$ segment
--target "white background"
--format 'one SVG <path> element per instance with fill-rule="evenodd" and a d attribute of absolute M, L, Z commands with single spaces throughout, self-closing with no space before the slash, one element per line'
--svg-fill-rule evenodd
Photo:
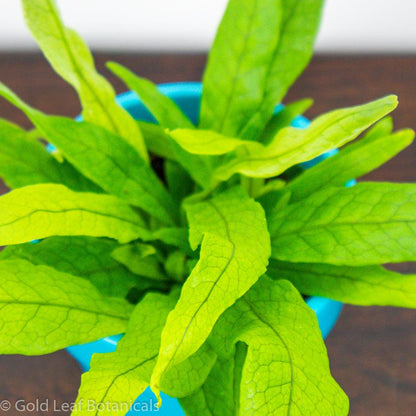
<path fill-rule="evenodd" d="M 226 4 L 226 0 L 58 0 L 65 22 L 79 31 L 93 48 L 108 50 L 139 51 L 203 51 L 208 49 Z M 323 22 L 316 49 L 322 52 L 384 52 L 389 53 L 416 52 L 416 0 L 327 0 Z M 24 25 L 19 0 L 0 0 L 0 50 L 26 50 L 37 48 Z"/>

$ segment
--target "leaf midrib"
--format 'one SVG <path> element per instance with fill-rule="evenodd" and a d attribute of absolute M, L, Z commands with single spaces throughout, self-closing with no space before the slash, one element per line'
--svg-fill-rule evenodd
<path fill-rule="evenodd" d="M 189 329 L 199 312 L 202 308 L 207 302 L 209 298 L 230 265 L 234 258 L 236 249 L 235 245 L 231 238 L 230 231 L 226 219 L 216 205 L 211 201 L 205 201 L 212 206 L 219 216 L 223 222 L 227 237 L 232 246 L 232 250 L 229 258 L 209 291 L 194 313 L 189 322 L 183 333 L 183 335 L 174 352 L 166 369 L 168 369 L 175 358 L 177 353 L 179 350 L 185 339 Z"/>
<path fill-rule="evenodd" d="M 378 226 L 400 224 L 404 224 L 408 225 L 416 223 L 416 220 L 411 221 L 409 220 L 390 220 L 382 222 L 361 221 L 357 220 L 359 221 L 329 223 L 312 226 L 308 225 L 304 228 L 304 224 L 295 230 L 281 233 L 279 233 L 279 228 L 273 233 L 277 239 L 283 236 L 287 236 L 299 234 L 304 234 L 304 232 L 320 230 L 323 228 L 327 230 L 330 228 L 338 227 L 342 227 L 349 226 L 355 228 L 356 225 L 365 225 L 370 226 L 374 225 Z"/>
<path fill-rule="evenodd" d="M 85 212 L 96 215 L 101 216 L 105 218 L 107 217 L 119 220 L 136 226 L 143 229 L 145 227 L 138 222 L 135 222 L 126 218 L 120 217 L 113 214 L 108 214 L 96 211 L 90 209 L 80 208 L 71 208 L 69 209 L 63 209 L 58 211 L 43 209 L 36 209 L 20 217 L 6 223 L 0 223 L 0 229 L 5 226 L 9 226 L 24 219 L 29 218 L 33 215 L 40 213 L 61 214 L 78 211 Z"/>
<path fill-rule="evenodd" d="M 394 286 L 390 286 L 387 284 L 380 281 L 372 283 L 359 277 L 355 278 L 351 277 L 344 273 L 339 273 L 339 274 L 328 272 L 324 267 L 323 271 L 318 272 L 313 270 L 314 269 L 309 268 L 307 273 L 321 278 L 324 274 L 335 280 L 337 279 L 341 279 L 349 281 L 353 283 L 361 283 L 370 286 L 375 286 L 380 287 L 403 294 L 408 294 L 408 290 L 405 290 Z M 288 271 L 292 271 L 294 270 L 299 273 L 303 273 L 303 270 L 296 268 L 296 263 L 289 263 L 295 265 L 294 267 L 290 266 L 285 267 L 281 265 L 275 266 L 279 269 L 282 269 Z M 407 274 L 405 275 L 400 275 L 395 277 L 399 278 L 402 276 L 409 278 L 414 278 L 416 284 L 416 275 Z M 381 268 L 380 272 L 386 270 Z M 316 264 L 312 264 L 312 267 L 317 265 Z M 339 266 L 343 268 L 348 266 Z M 338 267 L 335 264 L 334 267 Z M 361 268 L 358 265 L 357 268 Z"/>
<path fill-rule="evenodd" d="M 250 35 L 253 29 L 253 25 L 254 19 L 258 5 L 259 0 L 256 0 L 249 18 L 248 25 L 248 29 L 244 37 L 244 43 L 243 47 L 241 51 L 237 62 L 235 75 L 232 80 L 231 88 L 227 98 L 225 107 L 226 109 L 219 124 L 219 131 L 222 132 L 226 121 L 231 110 L 231 104 L 239 77 L 237 74 L 239 74 L 243 60 L 246 54 L 247 49 L 250 39 Z"/>
<path fill-rule="evenodd" d="M 114 377 L 104 393 L 100 403 L 104 403 L 104 401 L 115 382 L 121 377 L 133 371 L 157 358 L 158 354 L 153 355 L 153 356 L 146 359 L 134 366 L 121 373 Z M 97 416 L 98 415 L 100 411 L 97 405 L 97 411 L 96 409 L 95 416 Z"/>
<path fill-rule="evenodd" d="M 101 99 L 97 94 L 95 90 L 91 87 L 89 83 L 85 78 L 83 72 L 79 69 L 74 56 L 71 48 L 67 39 L 64 29 L 61 24 L 59 17 L 57 15 L 56 11 L 52 5 L 51 0 L 47 0 L 49 11 L 55 21 L 55 23 L 61 36 L 61 38 L 68 53 L 69 60 L 73 70 L 77 75 L 81 79 L 83 86 L 79 86 L 82 88 L 86 87 L 99 105 L 103 113 L 111 125 L 112 129 L 116 132 L 121 133 Z"/>
<path fill-rule="evenodd" d="M 64 309 L 73 310 L 89 314 L 95 315 L 99 315 L 114 319 L 125 321 L 129 321 L 129 318 L 123 315 L 113 314 L 105 312 L 98 311 L 81 307 L 72 306 L 63 304 L 52 303 L 29 301 L 24 301 L 12 300 L 10 301 L 0 300 L 0 304 L 4 305 L 13 306 L 25 305 L 26 306 L 51 307 L 61 308 Z"/>
<path fill-rule="evenodd" d="M 265 325 L 270 328 L 275 335 L 279 339 L 287 353 L 288 357 L 288 361 L 290 368 L 290 382 L 286 383 L 291 385 L 290 392 L 288 402 L 287 416 L 290 416 L 292 403 L 293 399 L 294 372 L 294 368 L 293 361 L 290 350 L 284 339 L 282 337 L 271 324 L 268 323 L 266 319 L 262 317 L 260 313 L 257 312 L 254 305 L 245 297 L 243 299 L 248 306 L 252 313 Z"/>
<path fill-rule="evenodd" d="M 236 159 L 229 163 L 228 167 L 224 166 L 227 170 L 235 168 L 242 164 L 249 163 L 264 162 L 273 161 L 274 159 L 278 159 L 276 165 L 279 166 L 279 159 L 290 156 L 292 154 L 297 154 L 314 141 L 318 137 L 322 135 L 322 132 L 329 129 L 341 121 L 352 118 L 356 117 L 356 113 L 348 114 L 349 115 L 342 114 L 337 118 L 330 122 L 330 124 L 326 124 L 312 134 L 308 140 L 304 141 L 295 147 L 292 147 L 282 152 L 273 154 L 267 154 L 270 147 L 270 145 L 263 148 L 265 149 L 261 149 L 262 153 L 266 153 L 266 155 L 262 156 L 252 157 L 248 156 L 244 159 Z M 307 130 L 300 130 L 298 134 L 307 136 Z M 383 104 L 376 108 L 372 110 L 375 111 L 386 106 L 387 105 Z M 338 146 L 341 144 L 338 142 L 334 144 L 334 147 Z M 297 128 L 289 127 L 291 129 L 295 129 Z M 222 169 L 218 169 L 221 171 Z"/>

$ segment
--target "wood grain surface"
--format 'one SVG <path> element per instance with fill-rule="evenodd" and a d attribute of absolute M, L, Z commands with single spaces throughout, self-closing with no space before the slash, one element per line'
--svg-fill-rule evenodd
<path fill-rule="evenodd" d="M 346 306 L 336 327 L 327 340 L 333 374 L 351 399 L 351 416 L 416 416 L 416 311 L 410 310 L 375 307 L 362 308 Z M 314 97 L 315 104 L 307 115 L 311 117 L 333 108 L 357 104 L 391 93 L 399 95 L 400 105 L 394 114 L 396 128 L 407 127 L 416 128 L 416 57 L 362 56 L 321 56 L 316 58 L 287 97 L 286 102 L 303 97 Z M 15 402 L 20 399 L 32 402 L 38 399 L 42 401 L 70 402 L 75 400 L 81 373 L 76 363 L 63 351 L 41 357 L 0 356 L 0 402 L 5 399 Z M 75 116 L 79 111 L 79 103 L 73 90 L 59 79 L 40 55 L 7 54 L 0 56 L 0 79 L 30 103 L 47 112 L 71 116 Z M 157 54 L 135 55 L 100 54 L 96 57 L 99 69 L 113 81 L 118 91 L 123 91 L 124 87 L 107 72 L 103 63 L 109 60 L 116 60 L 155 82 L 192 81 L 200 80 L 205 61 L 204 55 L 161 55 Z M 393 160 L 369 176 L 371 180 L 416 181 L 416 148 L 414 144 Z M 30 126 L 24 116 L 2 100 L 0 104 L 0 116 Z M 0 415 L 48 415 L 59 414 L 50 407 L 48 411 L 21 412 L 14 410 L 7 412 L 0 411 Z M 400 271 L 416 272 L 415 264 L 400 265 Z M 64 416 L 70 412 L 59 412 Z"/>

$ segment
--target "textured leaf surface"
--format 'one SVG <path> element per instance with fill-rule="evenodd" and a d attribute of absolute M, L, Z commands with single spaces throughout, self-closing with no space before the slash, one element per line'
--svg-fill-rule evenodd
<path fill-rule="evenodd" d="M 341 265 L 370 265 L 394 262 L 412 261 L 416 259 L 416 184 L 370 183 L 361 183 L 351 188 L 328 188 L 282 210 L 268 219 L 269 228 L 272 238 L 272 257 L 279 260 L 309 263 L 327 263 Z"/>
<path fill-rule="evenodd" d="M 348 399 L 331 376 L 327 355 L 316 316 L 293 286 L 287 281 L 274 281 L 264 276 L 248 293 L 223 315 L 216 325 L 211 343 L 219 352 L 229 356 L 233 351 L 233 344 L 238 341 L 246 343 L 248 348 L 241 375 L 239 409 L 239 414 L 256 416 L 319 415 L 343 416 L 348 414 Z"/>
<path fill-rule="evenodd" d="M 253 177 L 273 177 L 283 172 L 290 167 L 302 162 L 310 160 L 328 151 L 341 146 L 354 139 L 367 128 L 393 110 L 397 105 L 397 96 L 388 96 L 381 99 L 359 106 L 335 110 L 316 118 L 307 129 L 301 129 L 290 127 L 280 130 L 272 141 L 260 151 L 253 152 L 249 155 L 236 158 L 225 165 L 217 169 L 216 176 L 222 180 L 226 180 L 235 173 L 239 173 Z"/>
<path fill-rule="evenodd" d="M 114 241 L 102 238 L 84 237 L 51 237 L 34 244 L 30 243 L 6 247 L 0 254 L 0 259 L 24 259 L 35 265 L 48 265 L 59 271 L 88 279 L 99 291 L 105 295 L 120 297 L 125 297 L 131 287 L 139 286 L 139 278 L 111 257 L 111 252 L 120 246 Z"/>
<path fill-rule="evenodd" d="M 22 0 L 23 7 L 26 23 L 43 52 L 57 73 L 70 84 L 74 87 L 78 94 L 83 108 L 83 119 L 102 126 L 124 138 L 128 142 L 138 151 L 144 160 L 148 158 L 143 138 L 137 124 L 127 112 L 115 102 L 115 93 L 110 83 L 96 71 L 93 58 L 87 46 L 77 33 L 63 24 L 54 0 Z"/>
<path fill-rule="evenodd" d="M 367 306 L 372 305 L 416 308 L 416 275 L 405 275 L 387 270 L 380 266 L 366 266 L 358 267 L 336 266 L 325 264 L 291 263 L 272 260 L 267 272 L 273 278 L 290 280 L 298 290 L 305 295 L 326 297 L 346 303 Z"/>
<path fill-rule="evenodd" d="M 133 402 L 145 389 L 149 384 L 150 376 L 158 353 L 160 342 L 160 335 L 168 313 L 174 306 L 177 296 L 175 295 L 148 294 L 136 307 L 131 317 L 126 333 L 119 343 L 115 352 L 104 354 L 95 354 L 92 359 L 90 371 L 83 375 L 77 402 L 76 410 L 72 415 L 124 415 L 128 409 L 119 408 L 114 410 L 101 411 L 89 410 L 88 400 L 98 403 L 114 403 L 119 404 Z M 209 346 L 204 346 L 198 353 L 172 370 L 165 381 L 164 390 L 171 395 L 178 397 L 190 393 L 198 388 L 203 383 L 216 359 L 215 354 Z"/>
<path fill-rule="evenodd" d="M 99 185 L 106 191 L 126 200 L 132 204 L 138 206 L 164 223 L 173 224 L 177 208 L 172 199 L 154 172 L 129 144 L 124 142 L 120 137 L 99 126 L 85 122 L 78 122 L 64 117 L 48 116 L 30 107 L 6 87 L 2 85 L 0 92 L 7 99 L 23 111 L 52 144 L 56 146 L 71 163 L 75 166 L 87 177 Z"/>
<path fill-rule="evenodd" d="M 61 163 L 47 151 L 45 147 L 34 138 L 32 132 L 27 132 L 19 127 L 5 120 L 0 119 L 0 176 L 10 188 L 16 188 L 39 183 L 60 183 L 65 185 L 72 189 L 82 191 L 88 190 L 93 191 L 99 191 L 99 187 L 94 184 L 84 177 L 65 161 Z"/>
<path fill-rule="evenodd" d="M 140 99 L 148 110 L 150 111 L 161 126 L 169 129 L 180 128 L 192 128 L 193 125 L 176 104 L 171 99 L 160 92 L 155 84 L 148 80 L 138 76 L 123 66 L 114 62 L 107 63 L 107 67 L 125 83 L 129 89 L 137 93 Z"/>
<path fill-rule="evenodd" d="M 105 336 L 121 333 L 125 330 L 132 307 L 125 301 L 120 299 L 104 297 L 96 290 L 92 284 L 84 279 L 71 275 L 59 272 L 50 267 L 33 265 L 23 260 L 5 260 L 0 263 L 0 273 L 2 282 L 0 290 L 0 353 L 5 354 L 23 354 L 30 355 L 45 354 L 72 345 L 90 342 Z"/>
<path fill-rule="evenodd" d="M 140 208 L 165 223 L 171 224 L 175 222 L 177 209 L 171 197 L 154 172 L 132 148 L 129 144 L 120 141 L 118 137 L 104 129 L 89 123 L 75 121 L 61 117 L 50 117 L 35 115 L 36 124 L 74 166 L 108 192 L 119 197 Z"/>
<path fill-rule="evenodd" d="M 115 352 L 103 354 L 95 354 L 92 359 L 90 369 L 82 376 L 80 388 L 73 416 L 92 415 L 124 415 L 129 410 L 118 406 L 119 409 L 96 411 L 96 407 L 92 409 L 87 405 L 89 400 L 98 403 L 128 403 L 135 400 L 148 386 L 150 377 L 158 352 L 160 341 L 160 334 L 168 313 L 173 307 L 175 303 L 175 297 L 157 294 L 148 294 L 136 307 L 132 313 L 125 336 L 119 341 Z"/>
<path fill-rule="evenodd" d="M 270 243 L 263 210 L 260 205 L 251 199 L 239 188 L 234 188 L 205 202 L 190 205 L 186 207 L 190 230 L 190 240 L 192 248 L 196 249 L 202 241 L 199 261 L 184 284 L 178 304 L 170 314 L 163 332 L 160 353 L 152 378 L 152 388 L 158 390 L 160 381 L 167 370 L 181 362 L 197 351 L 207 338 L 219 316 L 251 287 L 264 272 L 268 261 Z"/>
<path fill-rule="evenodd" d="M 225 136 L 210 130 L 182 129 L 175 129 L 168 134 L 186 151 L 193 154 L 204 155 L 222 155 L 230 152 L 241 146 L 251 147 L 252 148 L 257 149 L 261 146 L 256 146 L 256 143 L 251 142 Z"/>
<path fill-rule="evenodd" d="M 224 15 L 208 58 L 208 62 L 203 80 L 203 89 L 200 118 L 200 128 L 212 130 L 233 137 L 237 137 L 256 108 L 260 107 L 264 97 L 262 88 L 268 80 L 268 73 L 279 38 L 278 26 L 281 18 L 281 2 L 274 0 L 231 0 Z M 251 139 L 254 137 L 243 137 Z"/>
<path fill-rule="evenodd" d="M 286 189 L 292 193 L 291 202 L 295 202 L 309 196 L 327 186 L 341 186 L 350 180 L 358 178 L 382 165 L 412 143 L 414 136 L 413 130 L 403 130 L 394 134 L 380 137 L 376 136 L 369 137 L 370 140 L 361 140 L 343 149 L 337 154 L 329 158 L 322 161 L 315 166 L 307 170 L 290 183 Z"/>
<path fill-rule="evenodd" d="M 45 184 L 39 184 L 17 189 L 8 193 L 0 198 L 0 245 L 18 244 L 53 236 L 78 236 L 107 237 L 118 240 L 123 243 L 142 237 L 148 237 L 149 233 L 146 229 L 143 220 L 127 204 L 113 196 L 89 193 L 77 193 L 61 185 Z"/>
<path fill-rule="evenodd" d="M 245 128 L 241 132 L 240 137 L 246 138 L 251 136 L 255 137 L 264 126 L 273 112 L 275 104 L 281 102 L 287 91 L 307 65 L 313 53 L 313 45 L 319 26 L 324 0 L 309 0 L 305 1 L 291 0 L 283 0 L 282 5 L 282 15 L 280 25 L 280 38 L 267 69 L 267 74 L 263 84 L 262 96 L 258 101 L 258 106 L 251 111 L 250 118 L 246 122 Z M 271 27 L 275 30 L 276 26 L 272 23 Z"/>
<path fill-rule="evenodd" d="M 179 398 L 188 396 L 198 390 L 205 382 L 210 372 L 216 361 L 217 357 L 213 349 L 206 343 L 201 346 L 202 347 L 187 359 L 179 364 L 171 368 L 162 381 L 161 388 L 162 391 L 172 397 Z"/>
<path fill-rule="evenodd" d="M 235 408 L 234 387 L 234 374 L 235 364 L 234 359 L 224 359 L 218 358 L 208 377 L 203 385 L 195 392 L 191 395 L 180 399 L 180 403 L 187 416 L 234 416 L 238 415 Z"/>

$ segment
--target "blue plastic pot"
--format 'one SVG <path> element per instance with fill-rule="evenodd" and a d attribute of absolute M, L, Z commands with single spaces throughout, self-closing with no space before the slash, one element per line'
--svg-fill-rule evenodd
<path fill-rule="evenodd" d="M 159 86 L 160 91 L 174 100 L 181 109 L 193 122 L 197 124 L 202 88 L 201 83 L 180 83 L 164 84 Z M 337 321 L 342 308 L 342 303 L 321 297 L 308 297 L 305 302 L 316 313 L 323 338 L 325 339 Z M 84 371 L 88 371 L 92 353 L 106 353 L 115 351 L 117 343 L 122 336 L 118 335 L 104 338 L 91 343 L 69 347 L 66 350 L 76 359 Z M 127 92 L 118 96 L 118 102 L 123 107 L 135 118 L 144 121 L 155 122 L 154 118 L 143 105 L 135 93 Z M 133 406 L 137 411 L 131 410 L 127 415 L 151 415 L 155 413 L 155 398 L 148 388 L 144 393 L 140 395 Z M 163 416 L 185 416 L 177 400 L 162 394 L 163 400 L 163 407 L 156 412 Z M 308 126 L 309 122 L 306 118 L 299 116 L 291 123 L 295 127 L 304 128 Z M 336 152 L 335 150 L 302 165 L 307 168 Z M 276 106 L 276 112 L 281 111 L 283 106 Z M 142 411 L 147 404 L 152 410 Z"/>

